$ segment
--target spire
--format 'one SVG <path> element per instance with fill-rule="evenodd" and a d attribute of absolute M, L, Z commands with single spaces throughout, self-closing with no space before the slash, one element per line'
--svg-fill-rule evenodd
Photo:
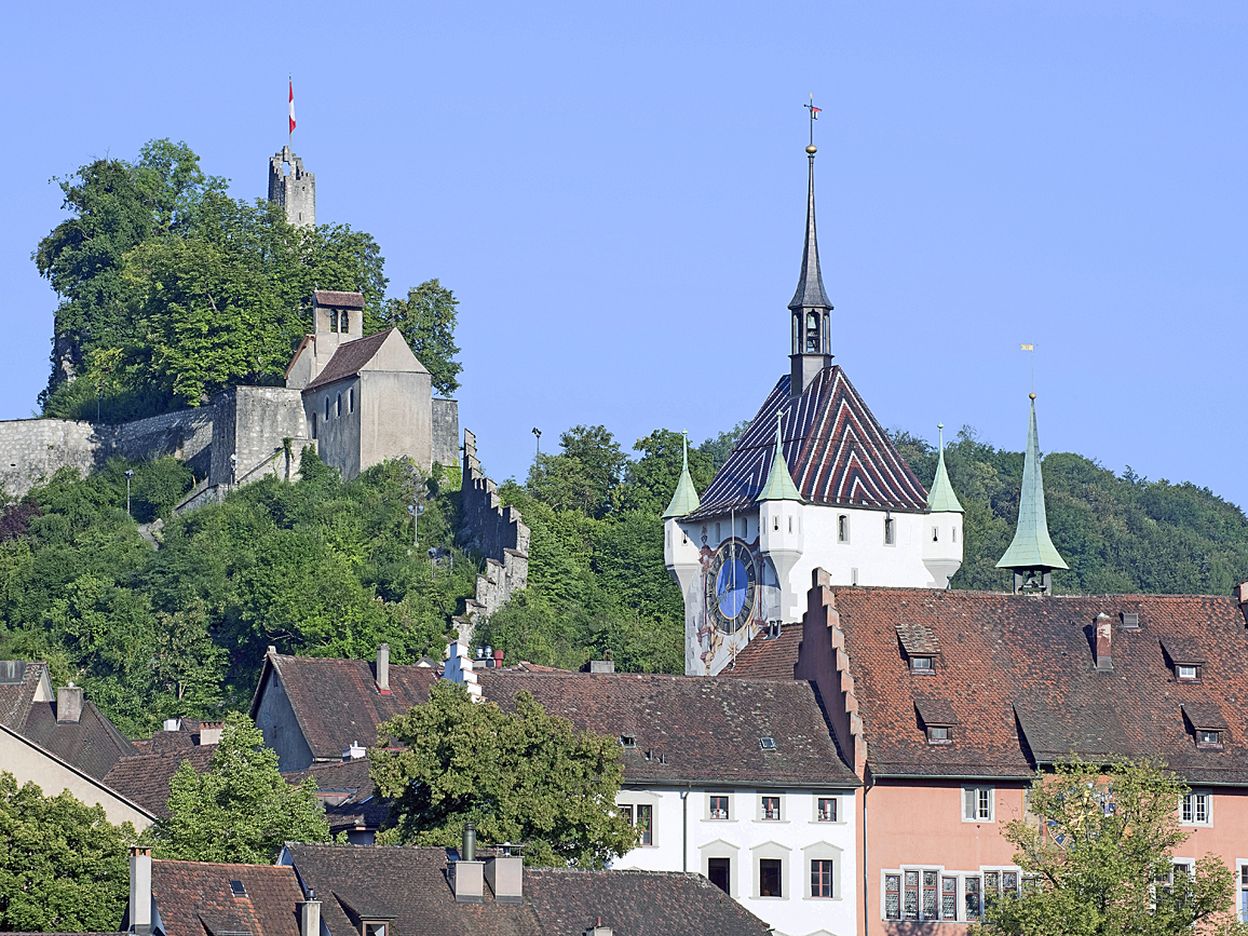
<path fill-rule="evenodd" d="M 687 446 L 687 431 L 682 436 L 682 470 L 676 488 L 667 508 L 663 514 L 664 520 L 684 516 L 697 509 L 700 505 L 700 500 L 693 483 L 688 469 Z"/>
<path fill-rule="evenodd" d="M 760 502 L 767 501 L 780 501 L 787 500 L 801 502 L 802 498 L 793 481 L 783 454 L 781 428 L 783 420 L 783 413 L 777 411 L 777 421 L 775 449 L 768 477 L 762 490 L 756 499 Z"/>
<path fill-rule="evenodd" d="M 928 494 L 927 503 L 930 512 L 949 512 L 964 513 L 963 509 L 955 493 L 947 473 L 944 457 L 943 424 L 938 424 L 939 438 L 939 449 L 938 462 L 932 486 Z"/>
<path fill-rule="evenodd" d="M 1015 590 L 1048 590 L 1049 572 L 1053 569 L 1065 569 L 1069 568 L 1052 543 L 1047 524 L 1035 409 L 1035 392 L 1030 395 L 1031 405 L 1028 437 L 1024 463 L 1017 529 L 1012 543 L 997 564 L 997 568 L 1013 569 L 1015 573 Z"/>
<path fill-rule="evenodd" d="M 808 197 L 805 240 L 800 275 L 796 290 L 788 308 L 796 312 L 812 308 L 830 310 L 832 306 L 825 291 L 821 273 L 817 241 L 815 203 L 814 171 L 816 148 L 813 143 L 806 148 L 808 159 Z"/>

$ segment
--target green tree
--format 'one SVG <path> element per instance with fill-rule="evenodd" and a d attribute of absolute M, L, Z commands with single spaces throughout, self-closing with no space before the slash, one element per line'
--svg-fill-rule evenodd
<path fill-rule="evenodd" d="M 290 784 L 279 774 L 277 754 L 265 745 L 262 734 L 246 715 L 232 713 L 226 717 L 222 735 L 206 772 L 198 774 L 187 761 L 178 768 L 170 782 L 169 816 L 152 827 L 151 836 L 156 857 L 200 861 L 271 863 L 285 842 L 319 842 L 328 840 L 329 832 L 324 811 L 317 798 L 315 781 L 309 777 L 298 784 Z"/>
<path fill-rule="evenodd" d="M 557 509 L 579 511 L 590 517 L 602 518 L 612 509 L 614 492 L 619 485 L 628 460 L 611 432 L 601 425 L 591 426 L 578 425 L 562 433 L 560 439 L 561 453 L 556 455 L 538 455 L 531 469 L 527 484 L 528 491 L 539 500 Z"/>
<path fill-rule="evenodd" d="M 396 751 L 382 746 L 370 752 L 372 777 L 380 792 L 394 801 L 393 826 L 383 834 L 385 842 L 448 846 L 458 843 L 465 822 L 473 822 L 484 841 L 523 843 L 530 863 L 599 867 L 635 845 L 636 833 L 614 807 L 622 776 L 615 739 L 579 732 L 565 719 L 550 716 L 527 692 L 516 695 L 514 711 L 505 712 L 494 702 L 473 703 L 463 687 L 444 682 L 434 685 L 429 702 L 381 725 L 378 738 L 391 738 L 402 747 Z"/>
<path fill-rule="evenodd" d="M 1052 773 L 1037 775 L 1030 792 L 1029 813 L 1042 819 L 1016 819 L 1005 827 L 1005 837 L 1016 846 L 1015 860 L 1026 875 L 1035 875 L 1035 886 L 1024 888 L 1021 896 L 994 901 L 986 908 L 984 924 L 972 929 L 979 936 L 1177 936 L 1194 933 L 1244 936 L 1248 928 L 1232 921 L 1233 881 L 1231 872 L 1220 858 L 1210 855 L 1197 861 L 1191 876 L 1175 870 L 1170 857 L 1189 835 L 1178 823 L 1178 803 L 1187 789 L 1177 776 L 1154 763 L 1121 761 L 1106 769 L 1078 762 L 1058 765 Z"/>
<path fill-rule="evenodd" d="M 108 822 L 101 806 L 86 806 L 66 792 L 46 797 L 34 783 L 19 785 L 12 774 L 0 771 L 0 931 L 46 931 L 71 932 L 116 930 L 122 918 L 128 897 L 127 846 L 135 841 L 136 832 L 129 822 L 117 827 Z"/>
<path fill-rule="evenodd" d="M 459 386 L 458 376 L 462 369 L 458 356 L 460 349 L 455 342 L 458 302 L 452 291 L 442 286 L 436 277 L 410 289 L 406 297 L 387 300 L 382 308 L 381 323 L 386 327 L 397 327 L 420 361 L 430 372 L 433 389 L 444 396 L 451 396 Z"/>

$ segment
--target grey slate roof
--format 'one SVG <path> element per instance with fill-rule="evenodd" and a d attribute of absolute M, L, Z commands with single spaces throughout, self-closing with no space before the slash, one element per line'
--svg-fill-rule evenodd
<path fill-rule="evenodd" d="M 290 845 L 288 856 L 304 886 L 314 888 L 322 901 L 322 918 L 332 936 L 350 936 L 359 932 L 358 915 L 369 912 L 392 919 L 396 934 L 436 933 L 440 936 L 579 936 L 598 919 L 622 936 L 766 936 L 770 928 L 700 875 L 641 871 L 584 871 L 524 868 L 522 903 L 497 903 L 486 885 L 484 903 L 456 904 L 449 882 L 446 849 L 425 847 Z"/>

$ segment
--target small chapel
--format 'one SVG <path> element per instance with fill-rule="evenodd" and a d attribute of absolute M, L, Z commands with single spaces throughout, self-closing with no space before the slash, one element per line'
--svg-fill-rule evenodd
<path fill-rule="evenodd" d="M 701 497 L 688 474 L 687 454 L 677 486 L 665 514 L 665 565 L 681 588 L 685 611 L 685 669 L 689 675 L 714 675 L 726 667 L 752 638 L 777 632 L 782 625 L 801 620 L 814 568 L 826 570 L 833 585 L 893 586 L 944 589 L 963 561 L 962 511 L 944 464 L 943 440 L 931 489 L 925 488 L 853 386 L 831 351 L 831 306 L 821 274 L 816 228 L 815 193 L 815 145 L 808 145 L 808 190 L 805 239 L 797 288 L 787 309 L 791 343 L 788 372 L 782 375 Z"/>

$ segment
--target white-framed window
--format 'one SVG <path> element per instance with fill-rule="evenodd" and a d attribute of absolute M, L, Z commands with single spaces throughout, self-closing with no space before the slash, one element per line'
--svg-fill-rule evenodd
<path fill-rule="evenodd" d="M 834 859 L 828 858 L 814 858 L 809 861 L 810 879 L 809 897 L 813 898 L 832 899 L 839 895 L 835 894 L 836 872 Z"/>
<path fill-rule="evenodd" d="M 930 655 L 915 655 L 909 657 L 910 667 L 911 673 L 928 674 L 934 673 L 935 669 L 935 657 Z"/>
<path fill-rule="evenodd" d="M 1182 825 L 1203 826 L 1212 826 L 1212 794 L 1206 791 L 1193 791 L 1183 794 L 1180 804 L 1180 820 Z"/>
<path fill-rule="evenodd" d="M 837 539 L 839 543 L 849 543 L 849 519 L 848 515 L 842 514 L 837 516 Z"/>
<path fill-rule="evenodd" d="M 362 936 L 387 936 L 387 923 L 380 921 L 363 921 L 361 929 Z"/>
<path fill-rule="evenodd" d="M 991 786 L 979 785 L 963 786 L 962 821 L 980 823 L 995 822 L 995 788 Z"/>
<path fill-rule="evenodd" d="M 758 858 L 758 896 L 780 898 L 784 896 L 784 860 L 779 858 Z"/>
<path fill-rule="evenodd" d="M 1236 863 L 1237 902 L 1238 914 L 1239 922 L 1248 922 L 1248 860 L 1239 859 Z"/>
<path fill-rule="evenodd" d="M 639 845 L 645 847 L 654 846 L 654 826 L 653 819 L 654 807 L 650 804 L 636 804 L 628 808 L 627 816 L 631 825 L 640 828 Z"/>
<path fill-rule="evenodd" d="M 707 857 L 707 876 L 710 882 L 731 896 L 732 857 Z"/>
<path fill-rule="evenodd" d="M 1192 664 L 1176 664 L 1175 669 L 1177 679 L 1185 681 L 1194 681 L 1199 679 L 1199 666 Z"/>
<path fill-rule="evenodd" d="M 712 820 L 729 820 L 731 816 L 730 795 L 726 793 L 713 793 L 708 795 L 708 818 Z"/>
<path fill-rule="evenodd" d="M 818 796 L 816 799 L 816 822 L 834 823 L 839 821 L 839 805 L 838 798 L 834 796 Z"/>
<path fill-rule="evenodd" d="M 951 726 L 943 725 L 928 725 L 926 728 L 927 738 L 929 745 L 944 745 L 951 744 L 953 739 L 953 732 Z"/>
<path fill-rule="evenodd" d="M 782 817 L 782 797 L 778 794 L 764 794 L 760 796 L 759 810 L 759 818 L 764 821 L 781 821 Z"/>

